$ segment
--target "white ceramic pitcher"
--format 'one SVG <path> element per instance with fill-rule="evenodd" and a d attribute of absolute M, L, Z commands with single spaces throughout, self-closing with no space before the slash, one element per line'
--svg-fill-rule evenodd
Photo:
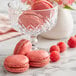
<path fill-rule="evenodd" d="M 45 38 L 52 39 L 60 39 L 69 37 L 72 33 L 73 32 L 73 28 L 74 24 L 73 23 L 73 19 L 71 13 L 71 11 L 67 9 L 59 7 L 59 12 L 58 10 L 59 14 L 58 12 L 58 18 L 56 26 L 51 29 L 52 30 L 45 32 L 47 33 L 42 33 L 41 36 Z"/>

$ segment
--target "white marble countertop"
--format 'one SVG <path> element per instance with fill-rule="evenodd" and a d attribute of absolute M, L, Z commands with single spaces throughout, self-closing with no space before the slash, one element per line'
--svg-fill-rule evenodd
<path fill-rule="evenodd" d="M 70 49 L 68 48 L 62 55 L 61 53 L 61 57 L 60 61 L 59 61 L 55 63 L 50 63 L 46 66 L 42 68 L 32 68 L 34 69 L 31 68 L 26 72 L 18 74 L 11 73 L 6 71 L 3 66 L 3 62 L 6 56 L 11 55 L 13 52 L 13 50 L 17 42 L 25 36 L 19 36 L 21 37 L 14 38 L 6 41 L 0 42 L 0 76 L 76 76 L 76 48 L 74 49 Z M 60 41 L 66 41 L 64 40 L 48 40 L 44 39 L 41 37 L 37 38 L 39 39 L 39 41 L 38 45 L 44 48 L 45 46 L 46 49 L 50 47 L 51 45 L 55 44 Z M 76 30 L 76 26 L 74 29 L 75 29 L 74 32 L 73 34 L 75 34 L 76 32 L 75 30 Z"/>
<path fill-rule="evenodd" d="M 61 53 L 61 58 L 59 62 L 54 63 L 50 63 L 46 66 L 42 68 L 32 68 L 34 69 L 31 68 L 26 72 L 18 74 L 11 73 L 6 71 L 3 66 L 3 62 L 6 56 L 11 55 L 13 52 L 13 50 L 17 42 L 25 36 L 19 36 L 21 37 L 14 38 L 6 41 L 0 42 L 0 76 L 76 76 L 76 48 L 74 49 L 70 49 L 68 48 L 62 55 Z M 44 48 L 44 46 L 47 50 L 51 45 L 53 45 L 60 41 L 66 41 L 64 40 L 47 40 L 40 37 L 39 38 L 38 37 L 39 41 L 38 45 Z M 4 5 L 5 5 L 4 7 L 1 2 L 1 0 L 0 1 L 0 6 L 1 4 L 0 8 L 1 6 L 3 6 L 0 10 L 4 10 L 2 9 L 6 7 L 5 3 Z M 75 26 L 73 34 L 76 34 L 76 23 L 75 25 L 74 28 Z M 2 0 L 3 1 L 2 2 L 6 3 L 9 1 L 7 0 L 7 2 L 4 1 L 6 0 Z M 76 17 L 75 19 L 76 16 L 74 16 L 75 24 L 76 22 Z"/>

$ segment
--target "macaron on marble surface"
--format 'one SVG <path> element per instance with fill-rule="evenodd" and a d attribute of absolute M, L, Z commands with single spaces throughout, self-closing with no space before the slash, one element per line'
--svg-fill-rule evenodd
<path fill-rule="evenodd" d="M 25 55 L 29 52 L 30 52 L 32 48 L 32 44 L 29 40 L 23 39 L 19 41 L 16 46 L 14 50 L 14 56 L 16 54 L 20 54 Z"/>
<path fill-rule="evenodd" d="M 29 11 L 25 11 L 19 16 L 19 20 L 18 22 L 22 27 L 25 26 L 23 27 L 29 30 L 32 29 L 36 29 L 37 27 L 40 28 L 43 24 L 43 17 L 40 15 L 30 10 Z"/>
<path fill-rule="evenodd" d="M 47 52 L 43 50 L 38 50 L 34 51 L 31 51 L 31 52 L 27 54 L 27 58 L 28 57 L 30 62 L 29 62 L 31 67 L 42 67 L 46 66 L 49 62 L 50 61 L 48 52 Z"/>
<path fill-rule="evenodd" d="M 22 55 L 14 55 L 10 56 L 7 56 L 9 57 L 5 58 L 4 62 L 4 66 L 7 71 L 16 73 L 20 73 L 28 70 L 29 68 L 29 60 L 26 56 Z"/>

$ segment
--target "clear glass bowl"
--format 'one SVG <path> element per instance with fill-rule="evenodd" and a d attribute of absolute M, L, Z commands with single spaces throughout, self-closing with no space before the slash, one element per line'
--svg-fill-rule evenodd
<path fill-rule="evenodd" d="M 8 5 L 9 9 L 9 14 L 11 22 L 12 28 L 13 26 L 15 30 L 16 28 L 16 30 L 21 32 L 21 33 L 29 35 L 31 39 L 30 39 L 34 47 L 35 48 L 37 41 L 37 37 L 36 39 L 37 35 L 38 35 L 43 32 L 45 32 L 52 29 L 55 25 L 57 21 L 58 7 L 57 3 L 55 2 L 53 2 L 53 6 L 55 7 L 49 9 L 39 10 L 31 10 L 29 5 L 26 5 L 26 9 L 25 7 L 24 9 L 25 5 L 24 4 L 19 1 L 21 0 L 14 0 L 10 1 Z"/>

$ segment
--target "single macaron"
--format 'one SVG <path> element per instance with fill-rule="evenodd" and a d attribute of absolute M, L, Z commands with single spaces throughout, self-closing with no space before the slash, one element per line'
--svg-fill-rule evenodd
<path fill-rule="evenodd" d="M 31 30 L 38 28 L 40 28 L 43 24 L 43 17 L 40 15 L 36 13 L 31 10 L 27 11 L 24 11 L 19 17 L 18 23 L 24 28 L 29 29 L 27 30 L 33 29 Z"/>
<path fill-rule="evenodd" d="M 48 64 L 50 60 L 48 52 L 47 52 L 43 50 L 37 50 L 35 51 L 31 51 L 31 52 L 27 54 L 27 58 L 28 57 L 30 62 L 29 62 L 31 67 L 43 67 Z"/>
<path fill-rule="evenodd" d="M 9 56 L 5 58 L 4 62 L 4 66 L 7 71 L 16 73 L 20 73 L 28 70 L 29 68 L 29 60 L 26 56 L 22 55 L 11 55 L 13 56 Z"/>
<path fill-rule="evenodd" d="M 52 4 L 49 2 L 45 0 L 37 0 L 39 1 L 35 1 L 32 6 L 32 10 L 40 10 L 53 8 L 53 4 Z"/>
<path fill-rule="evenodd" d="M 40 11 L 36 11 L 36 13 L 41 14 L 39 15 L 43 16 L 44 21 L 46 21 L 47 18 L 47 21 L 49 17 L 50 19 L 50 15 L 54 14 L 51 12 L 53 11 L 49 9 L 53 8 L 53 4 L 49 2 L 46 0 L 37 0 L 39 1 L 35 1 L 32 5 L 32 10 L 42 10 Z"/>
<path fill-rule="evenodd" d="M 19 41 L 16 46 L 14 50 L 14 55 L 17 54 L 27 55 L 27 53 L 29 53 L 32 49 L 32 44 L 29 40 L 23 39 Z"/>

